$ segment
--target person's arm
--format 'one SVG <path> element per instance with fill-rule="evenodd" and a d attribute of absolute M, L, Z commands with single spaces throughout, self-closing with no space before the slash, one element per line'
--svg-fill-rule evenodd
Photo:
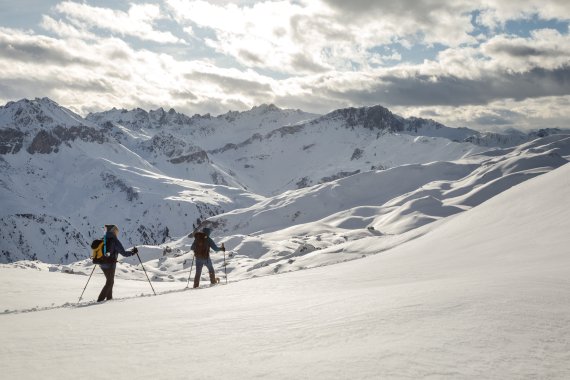
<path fill-rule="evenodd" d="M 138 254 L 138 250 L 135 246 L 131 251 L 125 251 L 124 247 L 123 247 L 121 242 L 117 239 L 115 239 L 115 248 L 116 252 L 120 254 L 125 257 L 128 257 L 136 254 L 137 252 Z"/>
<path fill-rule="evenodd" d="M 212 239 L 208 237 L 210 248 L 214 250 L 216 252 L 220 251 L 222 249 L 218 247 Z"/>

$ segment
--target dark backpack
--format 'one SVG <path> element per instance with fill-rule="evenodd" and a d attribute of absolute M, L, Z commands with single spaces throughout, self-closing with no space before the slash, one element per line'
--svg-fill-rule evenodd
<path fill-rule="evenodd" d="M 196 257 L 201 259 L 205 259 L 209 257 L 209 252 L 210 248 L 209 244 L 208 237 L 205 233 L 201 232 L 196 232 L 194 235 L 195 240 L 194 241 L 194 252 Z"/>

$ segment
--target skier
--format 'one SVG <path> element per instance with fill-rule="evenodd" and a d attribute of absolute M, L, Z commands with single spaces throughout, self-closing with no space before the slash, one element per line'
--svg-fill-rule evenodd
<path fill-rule="evenodd" d="M 106 238 L 106 252 L 109 254 L 107 262 L 101 263 L 100 266 L 103 271 L 106 278 L 106 282 L 98 298 L 97 302 L 100 302 L 104 300 L 111 300 L 117 259 L 119 254 L 120 254 L 126 257 L 134 255 L 138 253 L 138 249 L 135 247 L 130 251 L 126 251 L 117 237 L 119 230 L 117 226 L 113 225 L 105 225 L 106 231 L 105 240 Z"/>
<path fill-rule="evenodd" d="M 221 250 L 225 252 L 225 248 L 223 244 L 220 249 L 209 236 L 211 231 L 209 228 L 203 228 L 202 231 L 194 232 L 193 235 L 195 239 L 191 247 L 194 252 L 196 260 L 196 272 L 193 287 L 198 289 L 202 270 L 204 264 L 208 268 L 211 285 L 215 285 L 217 282 L 212 262 L 210 258 L 210 248 L 217 252 Z"/>

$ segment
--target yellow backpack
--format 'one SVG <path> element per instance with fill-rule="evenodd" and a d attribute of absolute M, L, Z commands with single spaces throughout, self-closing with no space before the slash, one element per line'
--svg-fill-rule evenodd
<path fill-rule="evenodd" d="M 105 255 L 106 247 L 106 239 L 104 238 L 102 239 L 97 239 L 92 242 L 91 246 L 92 252 L 91 257 L 94 264 L 99 264 L 107 262 L 108 257 Z"/>

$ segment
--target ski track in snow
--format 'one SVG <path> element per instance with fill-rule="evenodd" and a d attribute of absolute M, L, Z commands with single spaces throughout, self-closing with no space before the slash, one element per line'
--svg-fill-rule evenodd
<path fill-rule="evenodd" d="M 110 302 L 114 303 L 116 302 L 120 302 L 137 298 L 159 296 L 174 293 L 178 293 L 188 291 L 203 290 L 211 287 L 210 286 L 202 287 L 198 288 L 182 288 L 184 289 L 165 291 L 156 293 L 156 295 L 152 294 L 142 294 L 138 296 L 130 297 L 121 297 L 115 298 L 111 301 L 107 301 L 99 302 L 95 301 L 71 303 L 67 302 L 64 304 L 56 306 L 42 307 L 38 306 L 26 309 L 9 310 L 1 312 L 0 311 L 0 315 L 19 314 L 37 312 L 60 309 L 67 309 L 80 308 L 105 304 Z M 219 284 L 219 286 L 223 286 L 226 284 Z"/>

